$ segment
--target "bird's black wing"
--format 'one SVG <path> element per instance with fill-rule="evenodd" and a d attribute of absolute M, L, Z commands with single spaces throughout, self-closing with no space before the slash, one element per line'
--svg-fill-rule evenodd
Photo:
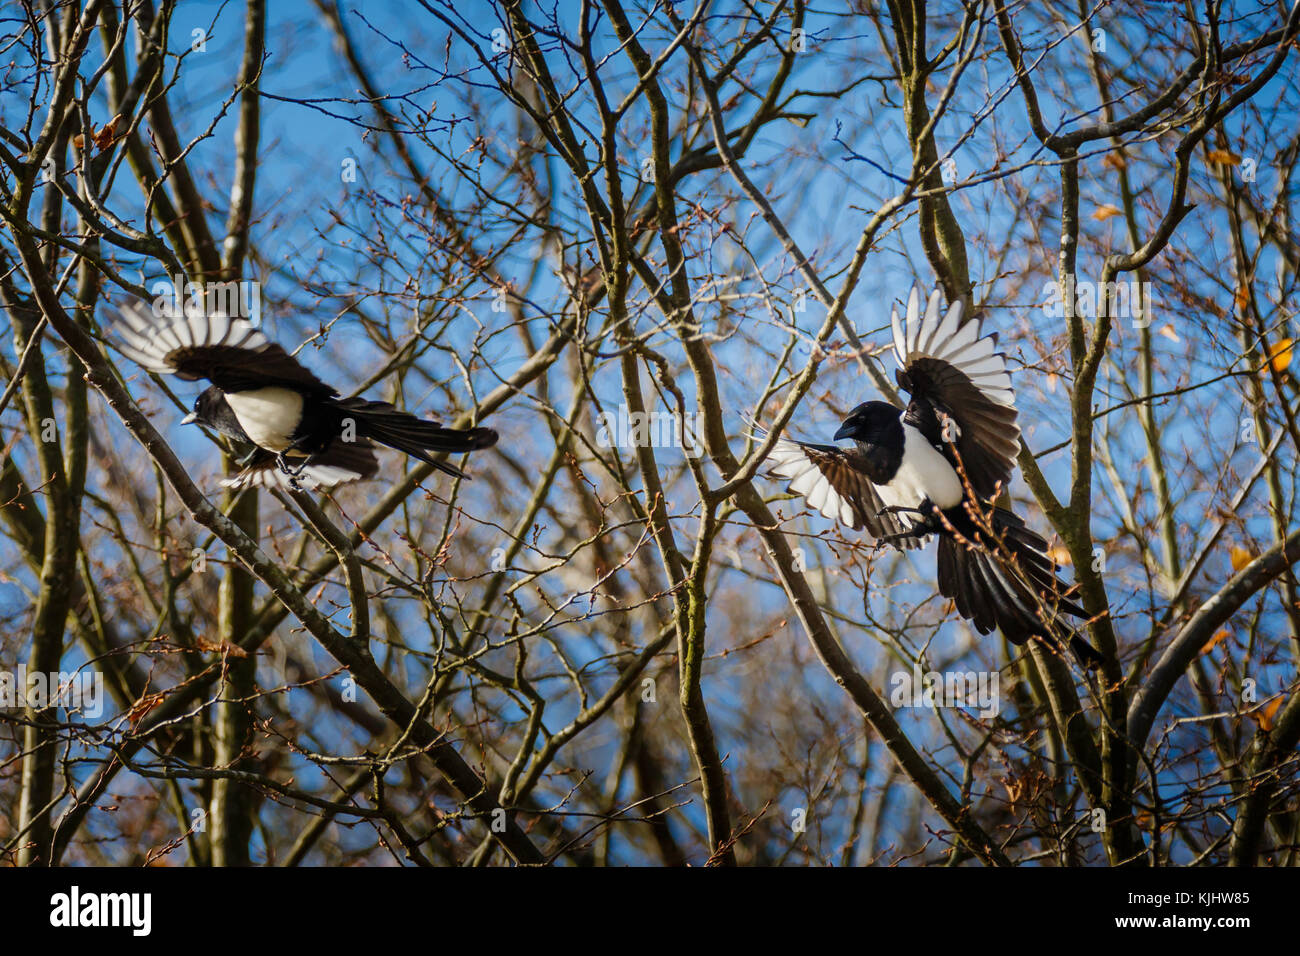
<path fill-rule="evenodd" d="M 325 488 L 372 477 L 379 470 L 372 443 L 364 439 L 347 442 L 338 437 L 322 452 L 315 455 L 296 477 L 299 485 L 304 488 Z M 292 476 L 286 474 L 280 468 L 273 452 L 257 448 L 239 473 L 221 481 L 222 486 L 238 489 L 250 487 L 289 490 Z M 292 467 L 294 463 L 292 456 L 289 460 Z"/>
<path fill-rule="evenodd" d="M 322 382 L 279 345 L 269 341 L 259 328 L 243 317 L 212 314 L 190 308 L 182 316 L 173 316 L 142 301 L 134 300 L 120 308 L 120 351 L 149 371 L 176 375 L 187 380 L 207 379 L 226 392 L 273 386 L 292 388 L 325 397 L 337 394 L 333 388 Z"/>
<path fill-rule="evenodd" d="M 783 438 L 776 443 L 767 459 L 776 475 L 790 480 L 789 490 L 803 496 L 811 506 L 826 516 L 856 530 L 865 530 L 876 538 L 901 534 L 907 530 L 897 514 L 878 514 L 884 506 L 874 485 L 866 475 L 860 451 L 829 445 L 810 444 Z M 909 536 L 893 540 L 900 548 L 915 548 L 923 542 L 923 536 Z"/>
<path fill-rule="evenodd" d="M 996 333 L 983 336 L 979 319 L 962 320 L 962 303 L 956 302 L 941 316 L 939 291 L 932 293 L 925 312 L 921 313 L 918 289 L 912 289 L 905 320 L 901 322 L 896 312 L 892 316 L 894 348 L 898 363 L 897 382 L 912 398 L 902 420 L 918 429 L 956 463 L 958 457 L 974 490 L 984 499 L 994 494 L 999 483 L 1005 486 L 1011 477 L 1020 445 L 1020 433 L 1011 382 L 1002 353 L 995 351 Z"/>

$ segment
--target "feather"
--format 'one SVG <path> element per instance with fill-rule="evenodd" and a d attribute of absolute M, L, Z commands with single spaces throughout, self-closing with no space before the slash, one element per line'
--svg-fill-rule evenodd
<path fill-rule="evenodd" d="M 900 367 L 904 367 L 908 359 L 906 340 L 896 307 L 891 309 L 891 326 L 896 359 Z"/>
<path fill-rule="evenodd" d="M 906 354 L 910 356 L 915 353 L 917 337 L 920 330 L 920 315 L 919 288 L 914 285 L 909 295 L 906 319 Z"/>

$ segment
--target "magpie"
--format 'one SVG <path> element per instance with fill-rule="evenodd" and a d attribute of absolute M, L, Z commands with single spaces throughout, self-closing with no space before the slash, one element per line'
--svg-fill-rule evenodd
<path fill-rule="evenodd" d="M 120 308 L 120 351 L 149 372 L 174 374 L 185 380 L 207 380 L 212 384 L 198 396 L 182 424 L 198 423 L 254 448 L 239 474 L 220 483 L 225 487 L 320 488 L 372 477 L 378 471 L 374 442 L 402 451 L 454 477 L 468 478 L 460 469 L 431 457 L 430 452 L 458 454 L 493 446 L 499 435 L 491 428 L 454 429 L 411 415 L 386 402 L 342 397 L 244 317 L 212 313 L 191 301 L 179 316 L 171 309 L 134 300 Z"/>
<path fill-rule="evenodd" d="M 879 400 L 855 406 L 832 439 L 853 441 L 851 448 L 778 439 L 767 459 L 774 473 L 825 516 L 902 550 L 921 546 L 932 535 L 938 537 L 937 588 L 983 636 L 997 627 L 1015 645 L 1042 638 L 1055 647 L 1067 643 L 1081 664 L 1091 670 L 1101 664 L 1101 656 L 1063 617 L 1087 618 L 1057 574 L 1045 541 L 1012 512 L 992 504 L 1013 473 L 1020 435 L 1012 385 L 1003 354 L 995 351 L 996 333 L 983 336 L 981 320 L 964 317 L 960 300 L 941 313 L 941 295 L 936 289 L 922 314 L 918 288 L 912 287 L 904 322 L 893 309 L 891 321 L 897 383 L 911 398 L 905 410 Z"/>

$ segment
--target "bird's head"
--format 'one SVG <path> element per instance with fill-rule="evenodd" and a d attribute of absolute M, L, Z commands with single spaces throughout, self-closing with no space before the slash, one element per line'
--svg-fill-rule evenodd
<path fill-rule="evenodd" d="M 861 442 L 875 444 L 884 444 L 890 436 L 901 432 L 900 416 L 899 409 L 887 403 L 879 401 L 872 401 L 857 406 L 843 422 L 834 436 L 834 440 L 852 439 Z"/>
<path fill-rule="evenodd" d="M 182 419 L 182 424 L 201 424 L 213 427 L 219 414 L 221 406 L 226 404 L 220 390 L 213 386 L 202 392 L 195 400 L 191 412 Z"/>
<path fill-rule="evenodd" d="M 248 440 L 225 396 L 221 389 L 211 386 L 197 397 L 190 413 L 182 420 L 182 424 L 201 424 L 231 437 L 244 441 Z"/>

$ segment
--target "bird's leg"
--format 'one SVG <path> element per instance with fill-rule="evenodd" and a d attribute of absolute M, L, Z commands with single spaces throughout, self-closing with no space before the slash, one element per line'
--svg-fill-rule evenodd
<path fill-rule="evenodd" d="M 894 543 L 909 538 L 923 536 L 937 531 L 940 526 L 939 511 L 927 497 L 916 508 L 898 505 L 882 508 L 876 514 L 877 518 L 889 514 L 912 514 L 920 516 L 920 520 L 914 522 L 911 526 L 900 532 L 882 536 L 876 539 L 880 543 Z"/>
<path fill-rule="evenodd" d="M 293 491 L 301 493 L 304 489 L 298 480 L 305 468 L 309 466 L 318 455 L 314 453 L 305 456 L 295 465 L 290 465 L 284 453 L 279 453 L 277 457 L 277 462 L 281 470 L 288 478 L 288 484 Z"/>
<path fill-rule="evenodd" d="M 929 514 L 921 507 L 911 507 L 899 505 L 885 507 L 876 512 L 876 518 L 890 514 L 914 514 L 922 516 Z"/>
<path fill-rule="evenodd" d="M 291 475 L 296 477 L 302 474 L 303 470 L 313 462 L 316 456 L 314 455 L 310 455 L 306 457 L 292 470 Z"/>
<path fill-rule="evenodd" d="M 304 469 L 312 463 L 317 456 L 315 453 L 303 457 L 298 464 L 291 466 L 286 457 L 285 452 L 277 453 L 276 460 L 281 472 L 288 476 L 293 477 L 300 476 Z M 294 446 L 290 446 L 290 448 L 285 450 L 287 452 Z"/>
<path fill-rule="evenodd" d="M 875 539 L 875 545 L 878 547 L 888 544 L 894 544 L 914 536 L 914 532 L 910 530 L 906 530 L 901 532 L 885 535 Z"/>
<path fill-rule="evenodd" d="M 283 454 L 277 454 L 276 459 L 279 469 L 288 479 L 287 484 L 292 491 L 301 493 L 304 490 L 299 481 L 298 478 L 302 470 L 306 465 L 307 461 L 296 467 L 290 466 L 288 462 Z"/>

